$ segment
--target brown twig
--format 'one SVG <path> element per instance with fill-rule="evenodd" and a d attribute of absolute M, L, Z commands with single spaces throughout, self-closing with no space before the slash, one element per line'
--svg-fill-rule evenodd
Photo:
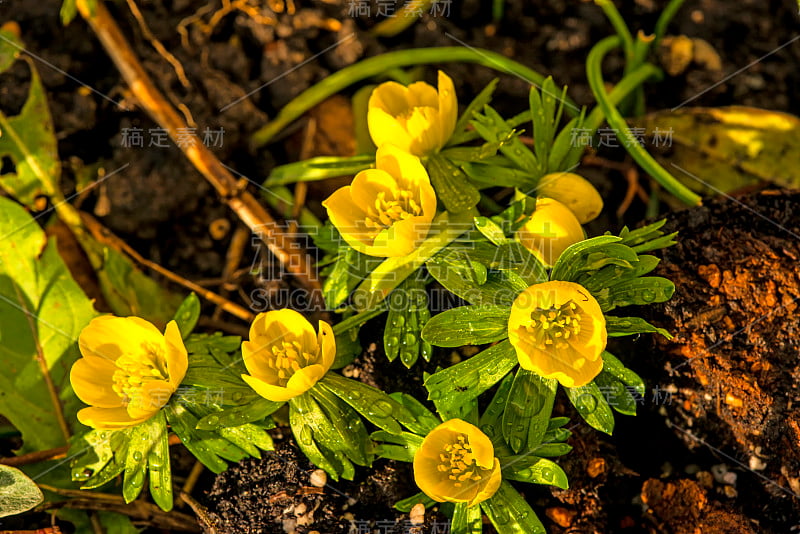
<path fill-rule="evenodd" d="M 222 274 L 223 285 L 220 289 L 221 296 L 226 298 L 231 290 L 226 286 L 233 280 L 234 275 L 238 268 L 240 263 L 250 236 L 250 232 L 240 226 L 235 230 L 230 242 Z M 218 320 L 223 309 L 221 306 L 217 306 L 212 315 L 213 320 Z"/>
<path fill-rule="evenodd" d="M 221 198 L 253 232 L 260 236 L 272 253 L 297 279 L 312 294 L 312 298 L 317 302 L 320 297 L 320 285 L 311 266 L 302 252 L 295 257 L 286 251 L 292 249 L 289 238 L 277 228 L 276 221 L 254 196 L 245 190 L 245 184 L 239 183 L 209 149 L 193 133 L 190 137 L 193 142 L 187 142 L 187 125 L 166 100 L 152 82 L 117 25 L 101 1 L 96 2 L 92 10 L 87 4 L 87 0 L 77 0 L 77 9 L 94 31 L 142 107 L 171 137 L 192 163 L 215 189 Z"/>
<path fill-rule="evenodd" d="M 249 323 L 255 317 L 252 312 L 213 292 L 164 268 L 160 265 L 143 257 L 129 245 L 106 228 L 91 216 L 82 211 L 81 216 L 83 224 L 97 241 L 122 252 L 138 263 L 158 273 L 168 279 L 183 286 L 235 316 Z"/>
<path fill-rule="evenodd" d="M 192 492 L 204 469 L 203 463 L 196 461 L 185 481 L 181 491 L 181 495 L 185 494 L 189 496 Z M 186 500 L 178 500 L 176 506 L 180 508 L 187 504 Z"/>
<path fill-rule="evenodd" d="M 41 451 L 37 451 L 18 456 L 0 458 L 0 464 L 9 466 L 16 467 L 32 464 L 44 461 L 60 459 L 65 458 L 69 448 L 68 446 L 64 446 Z"/>
<path fill-rule="evenodd" d="M 165 512 L 153 504 L 140 500 L 136 500 L 128 504 L 99 499 L 88 498 L 84 496 L 83 498 L 75 498 L 64 501 L 43 503 L 35 510 L 49 510 L 65 508 L 115 512 L 128 516 L 133 520 L 147 525 L 167 530 L 173 530 L 185 532 L 203 532 L 194 517 L 175 511 Z"/>
<path fill-rule="evenodd" d="M 140 29 L 145 37 L 150 42 L 153 47 L 165 60 L 171 64 L 180 82 L 184 88 L 189 88 L 191 85 L 185 74 L 184 68 L 174 55 L 169 52 L 155 36 L 150 29 L 137 5 L 134 0 L 127 0 L 128 7 L 139 25 Z"/>
<path fill-rule="evenodd" d="M 220 534 L 220 531 L 216 527 L 216 523 L 213 518 L 208 512 L 206 508 L 201 505 L 187 493 L 180 492 L 181 499 L 189 505 L 197 516 L 197 521 L 202 525 L 205 530 L 206 534 Z"/>

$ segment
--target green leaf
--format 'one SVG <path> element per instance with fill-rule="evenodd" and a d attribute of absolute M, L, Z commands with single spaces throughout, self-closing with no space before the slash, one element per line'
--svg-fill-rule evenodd
<path fill-rule="evenodd" d="M 459 347 L 465 345 L 477 345 L 494 342 L 508 337 L 508 321 L 510 310 L 507 306 L 487 305 L 480 305 L 476 306 L 463 306 L 445 311 L 435 316 L 429 320 L 422 332 L 422 337 L 431 344 L 442 347 Z"/>
<path fill-rule="evenodd" d="M 585 147 L 578 143 L 574 142 L 574 133 L 582 129 L 586 113 L 586 109 L 582 108 L 579 116 L 570 120 L 557 136 L 551 148 L 548 160 L 548 173 L 561 172 L 566 172 L 574 168 L 578 164 Z"/>
<path fill-rule="evenodd" d="M 61 431 L 54 403 L 62 404 L 66 421 L 72 422 L 81 404 L 72 391 L 69 381 L 69 371 L 73 362 L 79 357 L 76 341 L 80 332 L 96 314 L 91 303 L 71 276 L 68 269 L 58 254 L 55 241 L 48 242 L 44 233 L 23 208 L 7 198 L 0 198 L 0 236 L 4 236 L 0 252 L 0 358 L 3 368 L 0 378 L 0 412 L 23 434 L 23 452 L 53 448 L 64 445 L 65 437 Z M 43 373 L 45 367 L 56 390 L 49 390 Z M 43 359 L 41 366 L 37 361 L 40 354 Z"/>
<path fill-rule="evenodd" d="M 149 473 L 149 489 L 154 501 L 162 510 L 167 511 L 171 510 L 173 505 L 173 494 L 171 474 L 170 455 L 166 419 L 162 411 L 156 416 L 152 417 L 150 421 L 156 420 L 157 432 L 155 436 L 151 435 L 152 446 L 147 456 L 147 462 Z"/>
<path fill-rule="evenodd" d="M 457 145 L 469 139 L 469 133 L 467 130 L 467 126 L 474 117 L 474 115 L 482 109 L 490 102 L 493 94 L 500 80 L 495 78 L 481 90 L 481 92 L 471 101 L 457 121 L 454 131 L 455 132 L 448 142 L 448 146 Z"/>
<path fill-rule="evenodd" d="M 609 406 L 616 411 L 625 415 L 636 416 L 636 399 L 621 381 L 609 373 L 602 372 L 595 377 L 593 381 L 597 386 Z"/>
<path fill-rule="evenodd" d="M 260 421 L 273 413 L 286 403 L 280 402 L 274 402 L 260 397 L 245 405 L 226 409 L 222 411 L 212 413 L 201 418 L 197 423 L 196 428 L 202 430 L 216 430 L 226 427 L 235 427 L 249 423 Z"/>
<path fill-rule="evenodd" d="M 416 418 L 403 405 L 381 391 L 369 385 L 353 380 L 345 378 L 335 373 L 327 373 L 317 384 L 317 386 L 330 391 L 350 405 L 366 419 L 378 427 L 391 433 L 399 435 L 402 431 L 400 425 L 414 424 Z"/>
<path fill-rule="evenodd" d="M 430 357 L 432 349 L 430 343 L 422 338 L 421 333 L 422 327 L 428 322 L 430 315 L 424 281 L 410 276 L 387 297 L 389 311 L 384 332 L 384 347 L 386 354 L 391 362 L 399 356 L 404 365 L 409 368 L 415 363 L 420 355 L 427 361 Z"/>
<path fill-rule="evenodd" d="M 361 419 L 353 409 L 334 394 L 322 388 L 312 388 L 309 393 L 318 404 L 331 424 L 332 437 L 336 443 L 334 450 L 341 450 L 355 463 L 361 465 L 369 465 L 371 461 L 371 453 L 368 449 L 369 440 L 367 431 Z"/>
<path fill-rule="evenodd" d="M 614 428 L 614 419 L 613 412 L 599 388 L 594 382 L 584 386 L 571 388 L 564 388 L 570 401 L 584 420 L 592 427 L 605 433 L 611 435 Z"/>
<path fill-rule="evenodd" d="M 493 161 L 484 161 L 474 162 L 464 162 L 461 167 L 472 183 L 480 189 L 491 187 L 513 187 L 525 190 L 530 189 L 532 182 L 530 174 L 526 171 L 497 164 Z"/>
<path fill-rule="evenodd" d="M 303 414 L 296 409 L 290 404 L 290 424 L 293 434 L 298 446 L 313 464 L 329 473 L 335 481 L 339 481 L 339 473 L 344 470 L 339 462 L 332 463 L 320 449 L 314 439 L 313 432 L 310 426 L 305 424 Z"/>
<path fill-rule="evenodd" d="M 33 508 L 43 501 L 44 497 L 38 486 L 20 470 L 13 467 L 7 466 L 0 464 L 0 517 L 5 517 L 22 513 Z"/>
<path fill-rule="evenodd" d="M 491 498 L 480 504 L 481 509 L 485 512 L 496 529 L 503 534 L 546 534 L 545 528 L 529 505 L 516 490 L 508 482 L 503 481 L 498 490 Z"/>
<path fill-rule="evenodd" d="M 30 60 L 26 57 L 30 70 L 30 88 L 28 97 L 19 115 L 8 117 L 0 110 L 0 158 L 9 157 L 15 166 L 15 172 L 0 175 L 0 186 L 25 205 L 32 207 L 39 196 L 61 197 L 58 185 L 61 171 L 53 125 L 44 90 L 38 74 Z M 24 47 L 18 37 L 5 29 L 0 40 L 0 57 L 4 58 L 0 66 L 5 70 L 13 64 L 12 58 L 18 58 Z"/>
<path fill-rule="evenodd" d="M 432 225 L 427 238 L 421 245 L 410 254 L 403 257 L 389 258 L 382 263 L 363 281 L 354 294 L 354 304 L 358 310 L 367 310 L 378 306 L 392 290 L 413 273 L 429 259 L 463 233 L 471 228 L 474 214 L 467 212 L 456 214 L 445 212 L 436 217 Z"/>
<path fill-rule="evenodd" d="M 482 518 L 480 506 L 467 507 L 467 503 L 456 503 L 450 527 L 451 534 L 480 534 L 482 531 Z"/>
<path fill-rule="evenodd" d="M 623 239 L 615 236 L 607 235 L 609 236 L 601 236 L 581 241 L 570 246 L 560 255 L 553 267 L 550 276 L 550 280 L 574 281 L 580 273 L 580 269 L 583 265 L 583 261 L 578 261 L 579 258 L 610 244 L 619 242 Z"/>
<path fill-rule="evenodd" d="M 198 417 L 185 406 L 171 402 L 165 409 L 165 414 L 172 429 L 178 436 L 189 451 L 202 463 L 214 473 L 220 473 L 227 468 L 226 460 L 237 462 L 247 457 L 247 453 L 219 435 L 213 432 L 196 429 Z"/>
<path fill-rule="evenodd" d="M 195 293 L 190 293 L 184 300 L 178 308 L 175 314 L 174 318 L 184 339 L 188 338 L 194 329 L 201 313 L 201 305 L 199 299 Z"/>
<path fill-rule="evenodd" d="M 263 186 L 267 188 L 301 182 L 316 181 L 334 177 L 353 175 L 363 170 L 373 167 L 375 162 L 375 154 L 348 157 L 334 156 L 320 156 L 301 161 L 279 166 L 273 169 Z"/>
<path fill-rule="evenodd" d="M 643 305 L 668 301 L 675 292 L 675 286 L 670 280 L 660 277 L 641 277 L 631 280 L 624 280 L 601 291 L 595 295 L 604 313 L 619 307 L 634 305 Z"/>
<path fill-rule="evenodd" d="M 507 456 L 513 454 L 508 447 L 502 432 L 502 420 L 508 398 L 515 376 L 511 374 L 507 374 L 500 383 L 492 399 L 486 407 L 479 420 L 479 427 L 492 441 L 495 448 L 495 456 Z"/>
<path fill-rule="evenodd" d="M 78 481 L 85 479 L 85 483 L 81 485 L 81 489 L 94 489 L 99 488 L 123 473 L 125 467 L 129 442 L 128 433 L 130 429 L 116 431 L 98 431 L 89 433 L 83 438 L 93 447 L 93 451 L 80 458 L 72 464 L 72 479 Z M 70 448 L 70 452 L 77 447 L 81 447 L 75 455 L 87 449 L 82 447 L 83 442 L 79 441 Z M 101 458 L 97 463 L 92 460 L 97 457 Z M 86 473 L 91 476 L 86 480 Z"/>
<path fill-rule="evenodd" d="M 517 372 L 508 396 L 502 420 L 502 431 L 504 437 L 514 452 L 518 453 L 523 450 L 536 448 L 542 441 L 549 424 L 558 384 L 555 379 L 546 379 L 532 372 L 520 368 Z"/>
<path fill-rule="evenodd" d="M 163 413 L 159 411 L 159 414 L 131 428 L 128 433 L 128 444 L 125 465 L 122 493 L 126 503 L 130 503 L 138 497 L 144 486 L 150 454 L 156 443 L 162 439 L 166 439 L 167 428 Z M 165 461 L 169 473 L 169 460 L 168 455 Z M 167 509 L 171 509 L 172 505 L 171 498 Z M 169 490 L 171 495 L 171 480 Z"/>
<path fill-rule="evenodd" d="M 408 432 L 403 432 L 400 434 L 393 434 L 383 431 L 372 432 L 370 438 L 377 442 L 376 455 L 383 458 L 396 460 L 410 463 L 413 462 L 415 454 L 422 444 L 424 437 Z"/>
<path fill-rule="evenodd" d="M 455 410 L 460 406 L 467 403 L 497 383 L 516 366 L 518 362 L 515 350 L 507 339 L 477 354 L 466 360 L 441 371 L 436 372 L 425 380 L 425 386 L 429 393 L 429 399 L 433 400 L 440 412 Z"/>
<path fill-rule="evenodd" d="M 138 316 L 160 325 L 164 325 L 175 316 L 182 301 L 181 295 L 168 290 L 139 270 L 127 256 L 110 246 L 89 239 L 79 241 L 87 254 L 102 258 L 102 264 L 95 267 L 102 292 L 113 312 L 119 316 Z"/>
<path fill-rule="evenodd" d="M 655 326 L 643 319 L 638 317 L 623 317 L 605 316 L 606 320 L 606 325 L 608 336 L 613 337 L 617 337 L 645 333 L 658 333 L 668 339 L 672 339 L 671 335 L 667 330 Z"/>
<path fill-rule="evenodd" d="M 427 168 L 438 199 L 447 211 L 454 214 L 464 212 L 476 206 L 480 199 L 480 193 L 470 182 L 462 169 L 440 155 L 434 154 L 428 158 Z"/>
<path fill-rule="evenodd" d="M 440 420 L 414 397 L 405 393 L 397 392 L 388 395 L 401 404 L 413 415 L 415 419 L 413 423 L 403 423 L 408 429 L 419 435 L 426 435 L 442 421 Z"/>
<path fill-rule="evenodd" d="M 603 361 L 603 372 L 607 373 L 616 378 L 624 384 L 633 389 L 641 398 L 646 394 L 644 381 L 634 372 L 626 367 L 621 361 L 608 351 L 604 351 L 602 355 Z"/>
<path fill-rule="evenodd" d="M 529 455 L 522 455 L 510 457 L 502 458 L 501 463 L 504 480 L 514 480 L 545 485 L 551 485 L 565 490 L 569 488 L 568 478 L 566 474 L 560 466 L 551 460 Z"/>
<path fill-rule="evenodd" d="M 510 241 L 506 236 L 504 230 L 492 220 L 486 217 L 481 216 L 474 219 L 476 229 L 495 245 L 502 246 Z"/>
<path fill-rule="evenodd" d="M 380 263 L 379 259 L 367 256 L 344 244 L 342 244 L 332 269 L 325 280 L 323 287 L 323 296 L 328 308 L 335 309 L 345 302 L 350 294 L 367 275 Z"/>
<path fill-rule="evenodd" d="M 494 142 L 509 138 L 513 130 L 494 109 L 487 105 L 484 109 L 484 115 L 477 115 L 471 123 L 479 133 L 486 141 Z M 515 136 L 501 147 L 502 153 L 520 169 L 530 173 L 530 183 L 535 184 L 541 174 L 536 156 Z"/>

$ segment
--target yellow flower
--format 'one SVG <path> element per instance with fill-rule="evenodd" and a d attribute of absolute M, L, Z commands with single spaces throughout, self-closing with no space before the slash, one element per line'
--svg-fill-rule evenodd
<path fill-rule="evenodd" d="M 456 94 L 452 80 L 444 72 L 438 71 L 438 90 L 423 82 L 413 83 L 406 87 L 396 82 L 386 82 L 375 88 L 370 97 L 368 105 L 368 128 L 375 145 L 379 148 L 387 144 L 391 144 L 419 157 L 436 152 L 442 148 L 453 134 L 457 120 L 458 107 Z"/>
<path fill-rule="evenodd" d="M 570 246 L 584 239 L 585 235 L 580 223 L 571 210 L 556 200 L 548 198 L 539 198 L 536 202 L 536 210 L 517 231 L 517 236 L 522 245 L 528 249 L 543 263 L 547 266 L 552 266 L 563 252 Z"/>
<path fill-rule="evenodd" d="M 508 326 L 509 340 L 514 347 L 521 367 L 547 378 L 556 378 L 564 387 L 578 387 L 588 384 L 599 374 L 603 366 L 601 355 L 606 346 L 607 335 L 605 318 L 597 301 L 582 285 L 564 281 L 551 281 L 530 286 L 517 297 L 512 306 Z"/>
<path fill-rule="evenodd" d="M 350 246 L 367 255 L 381 257 L 393 257 L 404 256 L 412 252 L 427 235 L 436 211 L 436 197 L 428 175 L 418 158 L 389 145 L 378 148 L 376 156 L 376 168 L 362 171 L 357 174 L 351 185 L 340 188 L 323 202 L 332 223 Z"/>
<path fill-rule="evenodd" d="M 98 429 L 118 429 L 133 426 L 145 421 L 154 415 L 166 404 L 185 376 L 188 366 L 188 356 L 177 324 L 171 320 L 163 334 L 152 324 L 138 317 L 126 317 L 102 316 L 94 319 L 82 331 L 79 337 L 79 346 L 83 357 L 73 364 L 70 375 L 70 380 L 76 395 L 90 407 L 80 410 L 77 415 L 80 423 Z"/>
<path fill-rule="evenodd" d="M 591 183 L 581 176 L 573 173 L 561 172 L 544 175 L 540 180 L 537 189 L 538 195 L 556 200 L 563 204 L 571 210 L 582 225 L 596 218 L 603 209 L 603 201 L 599 193 Z"/>
<path fill-rule="evenodd" d="M 437 426 L 425 438 L 416 453 L 413 462 L 414 477 L 419 488 L 432 499 L 439 502 L 467 503 L 470 507 L 484 501 L 494 495 L 501 483 L 501 470 L 499 461 L 494 455 L 494 449 L 491 441 L 478 427 L 459 419 L 451 419 Z"/>
<path fill-rule="evenodd" d="M 299 313 L 292 310 L 284 309 L 259 314 L 251 325 L 250 332 L 250 340 L 242 343 L 242 355 L 249 374 L 241 376 L 259 395 L 271 401 L 280 402 L 287 401 L 305 392 L 324 376 L 333 363 L 336 351 L 334 334 L 329 324 L 319 321 L 319 335 L 315 332 L 311 324 Z"/>

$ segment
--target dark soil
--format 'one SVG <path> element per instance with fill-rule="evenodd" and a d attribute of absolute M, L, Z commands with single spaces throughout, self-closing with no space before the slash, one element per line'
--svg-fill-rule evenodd
<path fill-rule="evenodd" d="M 674 300 L 651 317 L 678 336 L 655 351 L 647 337 L 614 348 L 655 390 L 636 419 L 620 417 L 613 439 L 580 425 L 573 429 L 573 452 L 562 460 L 572 485 L 567 491 L 519 485 L 552 533 L 785 533 L 799 523 L 800 429 L 796 408 L 798 376 L 795 308 L 800 292 L 797 277 L 797 219 L 792 217 L 798 194 L 758 195 L 743 200 L 752 209 L 790 229 L 793 236 L 731 201 L 671 215 L 670 226 L 682 231 L 680 245 L 666 252 L 661 270 L 680 288 Z M 344 66 L 387 50 L 425 46 L 455 46 L 459 41 L 503 53 L 556 79 L 580 105 L 593 103 L 585 78 L 584 61 L 592 44 L 611 33 L 610 26 L 594 3 L 562 0 L 507 0 L 502 22 L 490 26 L 490 3 L 471 0 L 453 3 L 448 17 L 428 15 L 397 38 L 379 41 L 365 31 L 377 22 L 374 17 L 349 17 L 350 1 L 296 1 L 296 14 L 273 13 L 269 7 L 283 2 L 250 1 L 255 11 L 229 13 L 207 32 L 196 23 L 186 25 L 185 43 L 176 29 L 202 5 L 186 0 L 138 2 L 149 28 L 183 65 L 190 86 L 184 88 L 172 67 L 152 49 L 124 3 L 107 3 L 156 83 L 173 101 L 185 104 L 198 130 L 224 128 L 224 145 L 212 148 L 224 163 L 260 183 L 274 165 L 299 159 L 306 123 L 301 120 L 272 145 L 253 153 L 248 147 L 249 136 L 297 94 Z M 61 0 L 0 1 L 0 21 L 17 20 L 30 51 L 117 102 L 113 103 L 83 89 L 70 78 L 37 62 L 48 96 L 65 165 L 64 187 L 69 195 L 83 167 L 97 164 L 110 173 L 127 164 L 127 169 L 104 182 L 82 205 L 145 256 L 193 280 L 220 278 L 231 233 L 211 233 L 211 224 L 223 219 L 234 229 L 238 222 L 175 148 L 151 148 L 149 130 L 156 127 L 136 105 L 107 56 L 80 19 L 63 29 L 57 19 Z M 799 18 L 794 0 L 687 0 L 669 31 L 707 40 L 721 58 L 721 73 L 698 64 L 647 89 L 648 110 L 673 108 L 711 87 L 689 105 L 749 105 L 800 114 L 800 44 L 785 47 L 730 79 L 726 78 L 794 38 Z M 278 440 L 279 450 L 260 461 L 248 459 L 194 492 L 219 521 L 219 532 L 282 532 L 294 522 L 297 531 L 344 532 L 348 519 L 408 519 L 392 511 L 392 503 L 415 492 L 407 465 L 377 461 L 373 471 L 360 470 L 354 483 L 333 483 L 318 494 L 307 481 L 312 469 L 289 441 Z M 314 111 L 318 126 L 310 154 L 349 154 L 353 151 L 348 100 L 342 98 L 324 103 Z M 388 364 L 380 351 L 366 351 L 346 373 L 389 390 L 420 392 L 422 365 L 408 374 L 399 362 Z M 589 233 L 636 224 L 645 214 L 645 204 L 637 199 L 621 218 L 614 215 L 628 185 L 617 170 L 581 169 L 602 191 L 608 208 Z M 450 64 L 443 66 L 454 79 L 463 104 L 498 74 L 480 66 Z M 651 31 L 665 0 L 617 1 L 632 29 Z M 495 106 L 504 114 L 514 114 L 527 106 L 528 83 L 502 75 Z M 0 77 L 0 99 L 5 110 L 19 109 L 26 93 L 26 69 L 18 67 Z M 253 289 L 273 282 L 244 273 L 231 297 L 247 307 Z M 123 129 L 143 129 L 146 148 L 122 147 Z M 324 185 L 309 190 L 308 206 L 316 211 L 332 186 Z M 623 61 L 616 55 L 605 63 L 608 80 L 618 79 Z M 270 84 L 221 114 L 218 109 L 265 84 Z M 247 268 L 259 252 L 248 248 L 240 267 Z M 302 526 L 296 517 L 302 509 L 314 521 Z M 562 398 L 557 409 L 577 420 Z M 275 18 L 275 25 L 256 20 L 254 13 Z M 357 37 L 339 46 L 331 46 L 354 31 Z M 441 353 L 432 365 L 449 361 L 449 353 Z M 622 160 L 621 151 L 607 156 Z M 433 81 L 433 67 L 424 76 Z"/>

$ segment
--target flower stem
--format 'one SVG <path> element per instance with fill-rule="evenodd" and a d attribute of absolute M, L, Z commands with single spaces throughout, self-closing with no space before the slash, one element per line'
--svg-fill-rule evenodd
<path fill-rule="evenodd" d="M 390 52 L 366 59 L 336 72 L 305 91 L 288 103 L 278 114 L 275 119 L 254 133 L 250 141 L 254 147 L 260 147 L 270 142 L 277 134 L 307 111 L 330 96 L 339 92 L 353 84 L 380 74 L 394 68 L 433 63 L 464 62 L 477 64 L 519 77 L 537 86 L 544 82 L 545 77 L 530 68 L 495 52 L 473 47 L 457 46 L 403 50 Z M 568 113 L 572 114 L 572 109 L 579 109 L 570 99 L 565 100 Z"/>
<path fill-rule="evenodd" d="M 636 162 L 667 190 L 688 205 L 697 205 L 701 204 L 701 198 L 690 190 L 676 179 L 665 169 L 640 145 L 631 132 L 624 118 L 611 102 L 605 90 L 602 75 L 602 60 L 608 52 L 620 45 L 620 38 L 615 36 L 602 39 L 591 51 L 587 60 L 587 76 L 589 84 L 601 110 L 609 125 L 614 129 L 617 136 Z"/>

